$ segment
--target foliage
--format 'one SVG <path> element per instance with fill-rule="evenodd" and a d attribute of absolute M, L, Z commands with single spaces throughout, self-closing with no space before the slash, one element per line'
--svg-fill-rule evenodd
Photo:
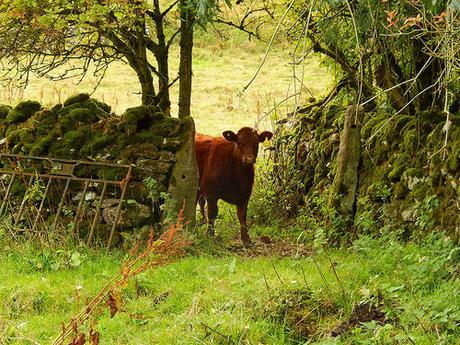
<path fill-rule="evenodd" d="M 301 342 L 348 344 L 353 343 L 372 344 L 411 341 L 417 344 L 455 344 L 460 336 L 457 325 L 460 320 L 458 281 L 459 250 L 453 242 L 440 233 L 428 235 L 420 244 L 401 242 L 391 236 L 377 239 L 362 235 L 351 247 L 324 251 L 313 256 L 277 258 L 269 257 L 241 257 L 221 251 L 216 257 L 206 252 L 197 252 L 153 270 L 144 271 L 131 278 L 114 294 L 117 310 L 111 318 L 109 305 L 101 304 L 102 312 L 95 315 L 97 322 L 92 329 L 100 334 L 100 342 L 134 344 L 145 343 L 188 344 L 245 342 L 271 344 L 297 344 Z M 127 260 L 127 255 L 116 251 L 109 254 L 80 251 L 84 256 L 79 266 L 51 271 L 41 271 L 31 268 L 29 261 L 32 252 L 23 247 L 15 247 L 16 252 L 9 248 L 0 254 L 3 265 L 2 284 L 0 288 L 0 341 L 14 343 L 26 337 L 40 343 L 49 343 L 61 329 L 61 322 L 78 313 L 120 269 Z M 370 315 L 377 318 L 359 321 Z M 90 331 L 82 326 L 81 331 Z"/>
<path fill-rule="evenodd" d="M 460 39 L 458 27 L 459 14 L 454 5 L 455 1 L 434 1 L 429 0 L 403 1 L 324 1 L 319 3 L 307 0 L 295 3 L 292 16 L 293 24 L 289 26 L 289 34 L 298 41 L 294 53 L 299 56 L 309 48 L 326 56 L 339 66 L 354 93 L 356 102 L 366 104 L 371 109 L 377 104 L 370 102 L 384 89 L 386 98 L 378 100 L 398 112 L 408 107 L 410 113 L 433 108 L 433 104 L 447 112 L 445 105 L 453 107 L 450 112 L 455 113 L 457 98 L 459 67 L 458 52 Z M 304 45 L 308 40 L 310 47 Z"/>

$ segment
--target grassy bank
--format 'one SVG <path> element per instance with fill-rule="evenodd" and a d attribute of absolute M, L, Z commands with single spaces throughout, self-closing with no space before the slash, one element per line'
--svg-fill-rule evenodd
<path fill-rule="evenodd" d="M 389 239 L 377 240 L 363 237 L 348 249 L 328 250 L 305 256 L 277 257 L 247 257 L 250 253 L 209 255 L 200 253 L 210 249 L 196 246 L 193 253 L 169 265 L 141 274 L 121 292 L 122 310 L 111 319 L 107 310 L 101 314 L 95 327 L 101 333 L 101 344 L 298 344 L 303 343 L 328 344 L 458 344 L 460 334 L 457 327 L 460 320 L 460 288 L 458 274 L 458 251 L 451 242 L 442 237 L 433 236 L 420 244 L 402 244 Z M 40 253 L 30 248 L 21 248 L 20 253 L 8 248 L 0 254 L 2 265 L 0 288 L 0 344 L 47 344 L 59 333 L 61 323 L 67 321 L 80 309 L 87 298 L 94 296 L 107 280 L 116 273 L 123 257 L 121 253 L 97 255 L 81 248 L 66 252 L 51 252 Z M 60 267 L 51 266 L 52 262 L 62 262 Z"/>

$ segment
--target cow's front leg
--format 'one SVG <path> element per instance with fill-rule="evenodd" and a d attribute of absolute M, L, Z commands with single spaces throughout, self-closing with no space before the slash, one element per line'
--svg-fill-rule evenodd
<path fill-rule="evenodd" d="M 204 224 L 206 223 L 205 206 L 206 200 L 204 196 L 199 192 L 198 191 L 197 202 L 199 205 L 200 209 L 201 219 L 200 224 Z"/>
<path fill-rule="evenodd" d="M 206 200 L 207 204 L 208 228 L 208 234 L 212 236 L 214 236 L 215 232 L 214 227 L 215 218 L 216 220 L 218 213 L 218 208 L 217 201 L 219 200 L 212 198 L 207 198 Z"/>
<path fill-rule="evenodd" d="M 252 246 L 248 232 L 246 219 L 247 215 L 247 203 L 243 203 L 245 204 L 239 205 L 237 207 L 237 214 L 240 224 L 240 230 L 241 242 L 242 240 L 244 246 L 247 247 Z"/>

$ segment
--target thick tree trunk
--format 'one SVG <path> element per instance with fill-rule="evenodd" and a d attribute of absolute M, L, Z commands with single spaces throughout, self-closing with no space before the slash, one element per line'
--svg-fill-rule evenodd
<path fill-rule="evenodd" d="M 135 69 L 137 73 L 138 78 L 141 85 L 142 99 L 142 105 L 157 105 L 158 102 L 156 97 L 152 72 L 149 65 L 147 57 L 147 51 L 145 37 L 145 21 L 137 30 L 136 36 L 136 41 L 133 48 L 135 52 L 136 68 Z"/>
<path fill-rule="evenodd" d="M 185 0 L 180 0 L 181 16 L 181 28 L 180 47 L 179 86 L 179 118 L 190 116 L 191 93 L 192 89 L 192 60 L 193 38 L 193 34 L 194 16 L 188 8 Z"/>

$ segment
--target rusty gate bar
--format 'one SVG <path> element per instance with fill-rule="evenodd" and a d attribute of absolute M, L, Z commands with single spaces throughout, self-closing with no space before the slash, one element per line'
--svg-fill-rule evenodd
<path fill-rule="evenodd" d="M 28 156 L 0 153 L 0 175 L 12 176 L 9 180 L 5 177 L 0 186 L 5 191 L 0 208 L 0 216 L 7 212 L 13 213 L 13 223 L 34 234 L 39 226 L 45 226 L 44 231 L 48 231 L 46 227 L 47 219 L 51 220 L 54 212 L 54 218 L 49 230 L 56 231 L 59 225 L 64 206 L 68 205 L 75 213 L 71 230 L 77 239 L 79 235 L 78 231 L 81 221 L 90 214 L 85 205 L 87 193 L 90 186 L 95 196 L 92 202 L 96 203 L 96 212 L 92 221 L 86 241 L 88 245 L 92 243 L 96 226 L 99 220 L 103 202 L 109 185 L 118 188 L 110 192 L 118 201 L 115 219 L 112 225 L 106 249 L 109 250 L 112 244 L 115 231 L 119 223 L 123 204 L 133 172 L 133 165 L 125 165 L 112 163 L 50 158 L 46 157 Z M 120 180 L 104 178 L 104 169 L 90 170 L 95 167 L 108 167 L 126 169 L 126 175 L 121 174 L 122 170 L 117 170 L 116 176 L 122 176 Z M 40 189 L 46 185 L 38 205 L 38 199 L 29 196 L 35 179 L 40 185 Z M 53 181 L 65 181 L 65 186 L 63 192 L 57 191 L 56 197 L 51 193 Z M 21 200 L 17 192 L 12 192 L 16 183 L 24 183 L 25 190 Z M 50 203 L 49 207 L 45 207 L 46 200 L 51 203 L 52 199 L 60 202 L 57 209 Z M 32 215 L 25 216 L 26 221 L 22 222 L 24 210 L 29 210 L 29 204 Z M 65 222 L 72 224 L 65 212 Z M 78 183 L 74 187 L 70 188 L 72 180 Z M 39 166 L 30 161 L 40 161 Z M 28 184 L 23 178 L 29 177 Z M 102 193 L 98 192 L 102 183 Z M 75 212 L 75 206 L 78 199 L 78 206 Z M 40 223 L 40 216 L 43 220 L 43 224 Z M 96 177 L 86 177 L 92 175 L 93 173 Z M 76 195 L 76 200 L 71 196 Z M 80 197 L 81 187 L 83 191 Z M 14 209 L 19 206 L 19 210 Z"/>
<path fill-rule="evenodd" d="M 58 220 L 60 216 L 61 211 L 65 201 L 65 197 L 69 188 L 70 184 L 70 178 L 67 178 L 65 187 L 63 192 L 61 196 L 61 199 L 59 204 L 51 230 L 56 230 L 56 226 L 58 222 Z"/>
<path fill-rule="evenodd" d="M 76 238 L 78 235 L 78 227 L 80 220 L 81 213 L 83 204 L 85 200 L 87 190 L 89 185 L 89 181 L 85 181 L 84 188 L 83 190 L 81 199 L 80 199 L 76 214 L 76 215 L 74 219 L 74 225 L 73 232 Z"/>
<path fill-rule="evenodd" d="M 21 218 L 24 208 L 26 202 L 28 197 L 28 190 L 32 183 L 34 178 L 35 177 L 31 176 L 27 184 L 25 184 L 25 189 L 23 198 L 18 212 L 13 224 L 16 225 L 18 224 L 21 219 Z"/>
<path fill-rule="evenodd" d="M 126 179 L 123 184 L 122 193 L 120 197 L 120 200 L 117 208 L 115 221 L 114 222 L 112 226 L 106 250 L 109 251 L 112 243 L 114 232 L 118 223 L 120 215 L 122 203 L 124 199 L 126 193 L 127 187 L 131 178 L 132 170 L 132 166 L 128 167 L 128 172 L 126 176 Z"/>
<path fill-rule="evenodd" d="M 106 191 L 107 187 L 107 183 L 104 183 L 102 192 L 96 209 L 95 216 L 94 216 L 90 231 L 87 241 L 87 245 L 90 245 L 94 232 L 94 230 L 98 220 L 100 211 L 103 201 Z"/>
<path fill-rule="evenodd" d="M 81 164 L 98 166 L 113 167 L 128 168 L 133 165 L 126 165 L 107 162 L 97 162 L 91 161 L 75 160 L 71 160 L 58 158 L 42 157 L 27 155 L 21 155 L 2 153 L 0 151 L 0 158 L 3 157 L 13 158 L 17 160 L 25 159 L 28 160 L 37 160 L 53 162 L 58 163 L 67 163 L 72 164 L 77 163 Z"/>
<path fill-rule="evenodd" d="M 0 210 L 0 216 L 2 216 L 5 208 L 5 204 L 7 203 L 15 177 L 16 177 L 16 173 L 13 173 L 11 178 L 10 181 L 9 186 L 8 184 L 7 190 L 3 199 L 2 204 Z"/>
<path fill-rule="evenodd" d="M 34 232 L 36 228 L 37 223 L 39 219 L 47 196 L 52 180 L 53 179 L 49 178 L 46 187 L 44 194 L 41 201 L 40 202 L 39 208 L 37 212 L 37 216 L 35 218 L 31 231 Z"/>

